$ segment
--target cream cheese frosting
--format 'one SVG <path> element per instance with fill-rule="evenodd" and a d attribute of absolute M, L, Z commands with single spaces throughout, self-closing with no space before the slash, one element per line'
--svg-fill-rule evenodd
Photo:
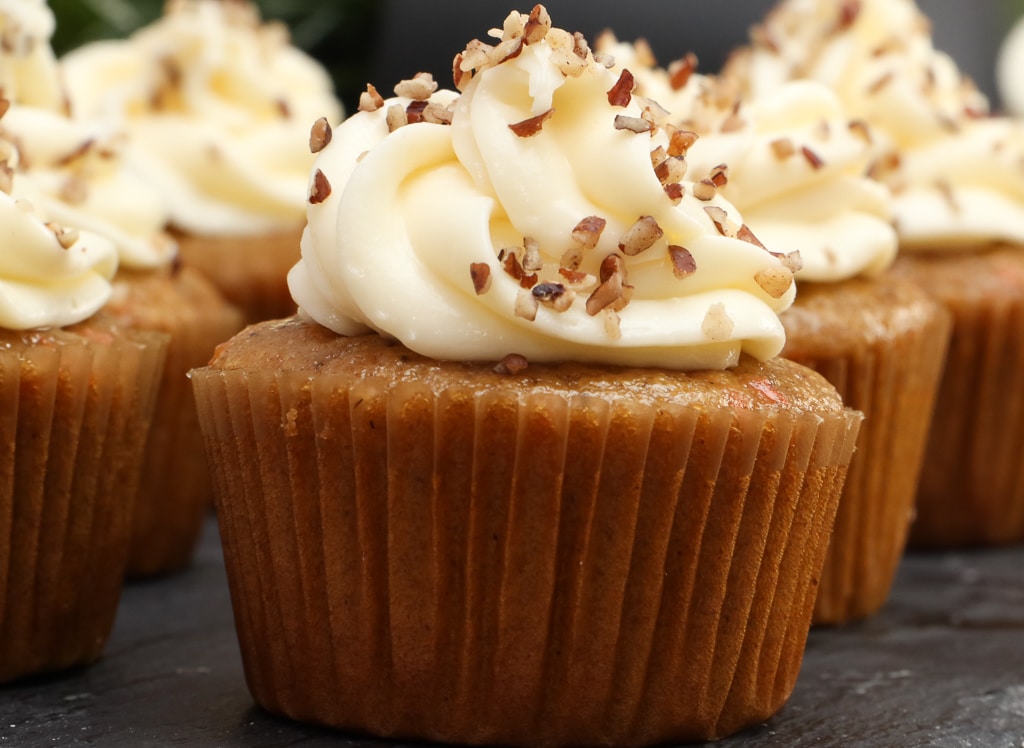
<path fill-rule="evenodd" d="M 306 146 L 310 124 L 322 115 L 334 122 L 342 113 L 328 76 L 319 64 L 289 43 L 286 29 L 280 24 L 262 22 L 254 5 L 240 0 L 179 0 L 169 3 L 162 18 L 125 40 L 96 42 L 75 50 L 62 59 L 75 116 L 104 118 L 127 128 L 131 159 L 167 199 L 175 226 L 193 233 L 211 235 L 243 235 L 301 226 L 304 217 L 306 180 L 313 160 Z"/>
<path fill-rule="evenodd" d="M 933 47 L 928 20 L 911 0 L 858 0 L 839 3 L 823 0 L 783 0 L 753 34 L 754 44 L 734 55 L 723 74 L 740 82 L 748 96 L 765 96 L 777 91 L 785 80 L 808 78 L 823 82 L 835 92 L 852 116 L 866 120 L 876 143 L 871 175 L 892 188 L 894 217 L 902 250 L 918 251 L 972 249 L 1006 241 L 1019 243 L 1024 233 L 1024 163 L 1019 156 L 1020 126 L 1012 121 L 988 116 L 988 101 L 959 70 L 951 58 Z"/>
<path fill-rule="evenodd" d="M 0 66 L 5 102 L 9 108 L 0 124 L 0 132 L 17 145 L 20 156 L 16 194 L 31 192 L 31 202 L 54 221 L 101 235 L 115 243 L 120 255 L 120 264 L 126 267 L 153 268 L 170 264 L 176 253 L 175 243 L 163 232 L 169 217 L 157 193 L 125 166 L 116 136 L 97 124 L 74 121 L 68 117 L 58 64 L 49 45 L 54 28 L 53 12 L 42 2 L 31 0 L 1 0 L 0 5 Z"/>
<path fill-rule="evenodd" d="M 939 251 L 983 248 L 998 243 L 1024 244 L 1024 122 L 1013 118 L 993 117 L 968 123 L 957 133 L 902 154 L 898 169 L 889 177 L 894 186 L 894 211 L 903 249 L 911 251 Z"/>
<path fill-rule="evenodd" d="M 104 236 L 117 246 L 121 266 L 138 269 L 150 269 L 169 265 L 176 255 L 176 244 L 164 231 L 170 216 L 159 194 L 125 164 L 117 137 L 99 126 L 74 121 L 60 113 L 14 104 L 0 123 L 0 130 L 17 143 L 24 163 L 18 189 L 34 186 L 33 202 L 56 221 Z"/>
<path fill-rule="evenodd" d="M 55 28 L 54 15 L 44 0 L 0 0 L 0 90 L 5 98 L 30 106 L 57 111 L 63 109 L 66 103 L 50 41 Z"/>
<path fill-rule="evenodd" d="M 0 141 L 0 246 L 0 329 L 22 330 L 67 326 L 84 320 L 93 315 L 110 297 L 112 291 L 111 280 L 118 266 L 117 251 L 113 244 L 100 236 L 65 227 L 44 217 L 28 199 L 12 197 L 11 188 L 17 186 L 17 152 L 9 142 Z"/>
<path fill-rule="evenodd" d="M 711 174 L 719 163 L 728 165 L 728 177 L 719 191 L 742 212 L 749 226 L 768 246 L 799 250 L 803 263 L 797 279 L 819 282 L 836 282 L 861 275 L 873 276 L 885 270 L 895 258 L 898 240 L 893 224 L 892 197 L 886 186 L 865 176 L 872 159 L 871 133 L 862 121 L 849 119 L 836 95 L 823 85 L 809 80 L 783 83 L 773 94 L 737 107 L 729 107 L 716 126 L 703 131 L 686 156 L 692 176 Z"/>
<path fill-rule="evenodd" d="M 429 357 L 452 360 L 498 360 L 513 352 L 534 360 L 572 360 L 685 369 L 728 367 L 744 352 L 766 359 L 781 350 L 785 335 L 777 315 L 792 303 L 798 257 L 773 254 L 760 245 L 743 223 L 739 211 L 718 195 L 704 201 L 693 194 L 693 184 L 674 178 L 681 151 L 674 128 L 659 126 L 660 108 L 629 92 L 629 81 L 595 61 L 583 38 L 551 27 L 544 10 L 538 7 L 530 16 L 511 13 L 493 46 L 474 41 L 455 61 L 456 84 L 463 90 L 407 95 L 417 81 L 400 84 L 393 99 L 374 101 L 340 125 L 318 156 L 309 185 L 308 224 L 302 240 L 302 259 L 288 275 L 292 293 L 305 316 L 348 336 L 374 329 Z M 410 115 L 423 121 L 399 127 Z"/>
<path fill-rule="evenodd" d="M 838 94 L 851 117 L 867 120 L 879 135 L 901 149 L 942 137 L 965 121 L 988 112 L 988 102 L 948 55 L 933 47 L 930 22 L 912 0 L 782 0 L 754 32 L 752 46 L 733 55 L 722 74 L 742 77 L 752 99 L 774 90 L 785 80 L 807 78 L 823 82 Z"/>
<path fill-rule="evenodd" d="M 895 257 L 897 245 L 889 189 L 865 175 L 874 157 L 873 136 L 864 121 L 850 119 L 837 95 L 823 84 L 812 80 L 782 81 L 772 93 L 750 101 L 740 97 L 736 80 L 698 74 L 692 54 L 661 69 L 644 43 L 624 44 L 605 33 L 595 48 L 614 57 L 614 70 L 629 69 L 636 79 L 637 89 L 671 111 L 675 124 L 700 136 L 685 154 L 689 177 L 718 192 L 739 209 L 750 227 L 767 246 L 799 250 L 803 264 L 797 279 L 819 282 L 835 282 L 856 276 L 877 274 L 889 266 Z"/>

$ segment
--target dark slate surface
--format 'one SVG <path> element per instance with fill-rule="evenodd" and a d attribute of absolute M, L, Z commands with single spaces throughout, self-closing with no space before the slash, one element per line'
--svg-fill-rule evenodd
<path fill-rule="evenodd" d="M 910 555 L 904 562 L 891 603 L 872 621 L 844 629 L 812 631 L 797 689 L 787 706 L 769 723 L 717 744 L 723 748 L 758 746 L 938 746 L 942 748 L 1021 748 L 1024 744 L 1024 549 L 938 555 Z M 117 625 L 103 660 L 91 668 L 0 689 L 0 746 L 212 746 L 259 748 L 275 746 L 386 748 L 400 745 L 339 734 L 274 718 L 254 706 L 244 685 L 215 525 L 211 520 L 193 568 L 182 574 L 153 582 L 132 584 L 126 589 Z"/>

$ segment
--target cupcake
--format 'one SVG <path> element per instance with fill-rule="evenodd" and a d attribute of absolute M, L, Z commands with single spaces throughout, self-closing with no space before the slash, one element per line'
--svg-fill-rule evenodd
<path fill-rule="evenodd" d="M 836 95 L 819 82 L 804 80 L 781 84 L 772 95 L 749 101 L 729 97 L 738 81 L 705 79 L 698 84 L 704 91 L 679 125 L 700 135 L 685 155 L 690 171 L 705 196 L 719 191 L 741 211 L 748 225 L 767 246 L 799 251 L 803 263 L 796 276 L 801 290 L 792 308 L 781 314 L 788 338 L 782 355 L 819 371 L 836 386 L 847 405 L 865 413 L 856 453 L 850 467 L 818 593 L 813 621 L 824 624 L 841 624 L 875 614 L 886 601 L 907 541 L 926 442 L 949 335 L 948 312 L 919 288 L 886 272 L 896 256 L 897 241 L 889 189 L 864 175 L 873 157 L 872 132 L 862 120 L 850 120 Z"/>
<path fill-rule="evenodd" d="M 54 24 L 48 7 L 24 1 L 7 5 L 0 15 L 12 44 L 4 65 L 14 98 L 0 125 L 0 132 L 17 144 L 20 156 L 15 192 L 58 223 L 104 237 L 113 243 L 118 253 L 118 270 L 104 311 L 132 329 L 156 331 L 170 335 L 163 377 L 146 451 L 128 569 L 134 577 L 175 570 L 187 563 L 212 500 L 210 484 L 186 371 L 209 360 L 215 346 L 243 327 L 240 312 L 223 299 L 214 286 L 199 273 L 178 263 L 175 241 L 165 231 L 170 216 L 162 199 L 124 160 L 122 138 L 108 126 L 71 119 L 63 108 L 64 96 L 32 97 L 33 90 L 60 91 L 59 71 L 49 46 Z M 15 9 L 33 8 L 52 23 L 29 23 Z"/>
<path fill-rule="evenodd" d="M 132 515 L 147 432 L 161 372 L 165 338 L 158 334 L 127 329 L 102 311 L 117 264 L 117 250 L 101 237 L 60 225 L 42 217 L 34 206 L 9 194 L 17 182 L 15 149 L 5 140 L 0 143 L 0 220 L 5 229 L 0 259 L 0 450 L 0 641 L 0 683 L 94 662 L 101 654 L 113 626 L 130 545 Z"/>
<path fill-rule="evenodd" d="M 310 139 L 319 153 L 312 174 L 301 260 L 288 277 L 301 314 L 251 327 L 220 347 L 212 362 L 192 375 L 215 491 L 237 629 L 249 688 L 261 707 L 294 718 L 387 737 L 504 745 L 650 744 L 721 737 L 767 718 L 784 705 L 799 670 L 827 542 L 860 419 L 819 374 L 775 356 L 785 341 L 778 314 L 793 301 L 792 258 L 765 251 L 724 198 L 699 201 L 686 181 L 663 181 L 652 166 L 652 154 L 679 146 L 654 103 L 630 94 L 628 82 L 595 61 L 584 38 L 553 27 L 539 5 L 530 14 L 510 13 L 493 45 L 473 40 L 454 62 L 456 92 L 440 90 L 428 74 L 400 83 L 387 101 L 370 86 L 357 113 L 333 131 L 321 121 Z"/>
<path fill-rule="evenodd" d="M 744 76 L 752 92 L 769 93 L 785 78 L 810 77 L 832 86 L 850 112 L 871 124 L 876 152 L 871 174 L 891 187 L 901 253 L 891 273 L 921 286 L 952 313 L 953 329 L 920 482 L 910 543 L 937 549 L 1024 541 L 1024 468 L 1012 447 L 1024 437 L 1024 402 L 1017 396 L 1024 366 L 1016 352 L 1024 345 L 1024 329 L 1018 321 L 1024 313 L 1024 200 L 1021 125 L 1013 120 L 987 117 L 988 102 L 958 70 L 953 60 L 933 47 L 927 19 L 911 1 L 866 0 L 854 5 L 794 0 L 781 3 L 754 34 L 755 44 L 734 57 L 726 70 Z"/>
<path fill-rule="evenodd" d="M 159 190 L 170 209 L 173 232 L 185 264 L 199 269 L 213 281 L 227 299 L 244 311 L 247 321 L 281 317 L 296 311 L 286 285 L 286 273 L 299 257 L 299 239 L 304 222 L 305 185 L 312 159 L 308 149 L 308 127 L 319 117 L 337 118 L 341 113 L 327 74 L 316 62 L 289 44 L 287 31 L 282 24 L 262 22 L 255 5 L 244 0 L 180 0 L 167 3 L 163 17 L 124 40 L 94 42 L 72 52 L 61 60 L 75 117 L 103 119 L 124 128 L 129 135 L 128 156 L 136 168 Z"/>

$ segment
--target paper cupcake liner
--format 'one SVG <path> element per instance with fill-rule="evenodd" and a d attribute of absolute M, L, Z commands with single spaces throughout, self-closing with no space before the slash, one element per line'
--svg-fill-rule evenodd
<path fill-rule="evenodd" d="M 6 334 L 0 352 L 0 481 L 0 682 L 91 662 L 99 657 L 113 625 L 127 559 L 132 511 L 139 478 L 141 450 L 150 421 L 166 338 L 155 334 L 120 334 L 90 322 L 69 332 Z"/>
<path fill-rule="evenodd" d="M 257 702 L 272 712 L 357 732 L 449 742 L 527 745 L 611 744 L 636 745 L 724 736 L 777 712 L 794 686 L 810 623 L 814 588 L 859 424 L 859 414 L 801 415 L 646 405 L 538 392 L 522 398 L 458 386 L 436 393 L 419 383 L 387 384 L 372 377 L 352 384 L 337 376 L 203 369 L 192 375 L 212 471 L 236 622 L 248 685 Z"/>
<path fill-rule="evenodd" d="M 911 528 L 910 545 L 938 549 L 1024 542 L 1024 460 L 1020 459 L 1024 437 L 1024 248 L 1008 247 L 991 251 L 931 258 L 905 257 L 897 264 L 897 270 L 935 295 L 953 314 L 953 331 L 925 458 L 917 502 L 917 516 Z"/>
<path fill-rule="evenodd" d="M 181 258 L 185 264 L 198 270 L 213 282 L 227 299 L 244 312 L 245 322 L 249 324 L 265 320 L 282 318 L 295 314 L 296 306 L 287 285 L 287 274 L 300 258 L 299 245 L 302 231 L 300 227 L 254 236 L 207 236 L 184 233 L 176 234 Z"/>
<path fill-rule="evenodd" d="M 243 327 L 240 312 L 223 300 L 209 282 L 196 271 L 183 269 L 173 272 L 120 272 L 117 282 L 117 297 L 109 306 L 126 325 L 139 329 L 163 332 L 169 336 L 160 390 L 157 395 L 153 420 L 146 445 L 127 572 L 131 578 L 149 577 L 183 568 L 190 560 L 205 518 L 212 505 L 212 489 L 187 371 L 208 362 L 216 346 Z"/>
<path fill-rule="evenodd" d="M 805 298 L 793 308 L 819 321 L 841 318 L 856 328 L 855 319 L 871 319 L 865 329 L 842 339 L 802 325 L 788 331 L 786 356 L 819 372 L 834 385 L 847 405 L 866 415 L 847 477 L 820 583 L 813 618 L 815 624 L 840 624 L 865 618 L 877 612 L 888 598 L 907 540 L 923 457 L 949 335 L 949 315 L 921 291 L 905 282 L 880 279 L 806 289 Z"/>

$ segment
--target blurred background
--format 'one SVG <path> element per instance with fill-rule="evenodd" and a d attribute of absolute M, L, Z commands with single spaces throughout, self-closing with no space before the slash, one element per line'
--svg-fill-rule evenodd
<path fill-rule="evenodd" d="M 450 86 L 451 59 L 471 38 L 483 38 L 488 29 L 499 25 L 512 7 L 527 12 L 534 4 L 468 0 L 257 0 L 264 18 L 283 20 L 291 29 L 293 41 L 328 67 L 347 109 L 353 111 L 360 91 L 371 81 L 387 96 L 395 82 L 423 70 L 433 73 L 443 86 Z M 657 0 L 546 0 L 556 26 L 583 33 L 591 40 L 601 31 L 610 27 L 621 40 L 647 39 L 663 65 L 692 50 L 699 56 L 701 72 L 715 73 L 730 49 L 746 40 L 747 30 L 774 4 L 773 0 L 717 0 L 703 3 Z M 1024 14 L 1024 0 L 919 0 L 919 7 L 933 19 L 936 46 L 952 56 L 999 108 L 994 79 L 995 57 L 1002 39 L 1018 16 Z M 91 39 L 123 36 L 160 15 L 165 0 L 49 0 L 58 20 L 54 44 L 58 54 Z"/>

